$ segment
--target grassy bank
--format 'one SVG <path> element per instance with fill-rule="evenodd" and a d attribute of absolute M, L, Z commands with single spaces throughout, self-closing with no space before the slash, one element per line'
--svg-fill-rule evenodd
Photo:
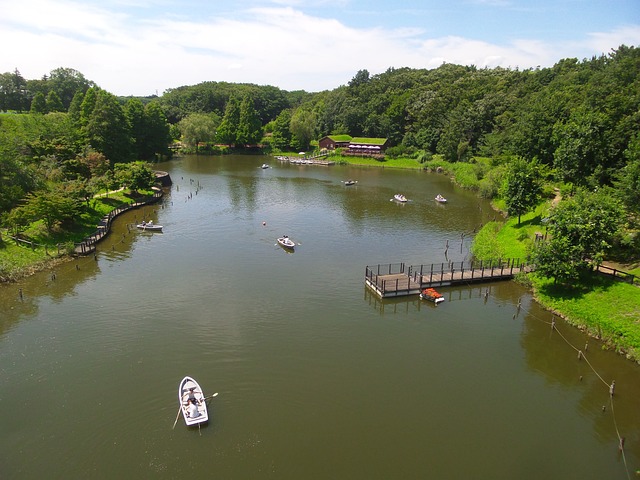
<path fill-rule="evenodd" d="M 120 191 L 97 197 L 90 201 L 90 205 L 76 221 L 75 225 L 69 229 L 55 229 L 51 232 L 47 231 L 42 221 L 34 222 L 21 232 L 21 238 L 31 244 L 23 243 L 17 243 L 9 237 L 10 232 L 4 228 L 1 232 L 0 249 L 0 282 L 14 281 L 51 266 L 69 256 L 73 251 L 74 245 L 93 233 L 102 218 L 117 207 L 137 201 L 146 196 L 134 195 L 130 192 Z"/>
<path fill-rule="evenodd" d="M 532 289 L 537 301 L 563 319 L 592 336 L 601 339 L 605 348 L 610 348 L 640 363 L 640 287 L 594 273 L 584 276 L 580 280 L 569 285 L 556 284 L 553 280 L 533 273 L 524 279 Z M 487 260 L 499 257 L 505 258 L 510 257 L 525 258 L 532 247 L 535 240 L 536 232 L 544 235 L 545 231 L 542 221 L 551 204 L 547 203 L 540 206 L 534 211 L 522 216 L 520 225 L 515 217 L 502 222 L 490 222 L 483 227 L 475 238 L 472 250 L 475 258 Z M 616 266 L 630 273 L 637 272 L 639 266 Z"/>

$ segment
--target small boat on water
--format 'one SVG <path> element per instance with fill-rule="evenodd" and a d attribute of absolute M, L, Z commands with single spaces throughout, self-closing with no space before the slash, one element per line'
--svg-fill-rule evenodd
<path fill-rule="evenodd" d="M 354 185 L 358 183 L 357 180 L 348 180 L 343 182 L 345 186 L 350 186 Z"/>
<path fill-rule="evenodd" d="M 178 394 L 179 402 L 184 419 L 187 426 L 200 424 L 208 421 L 208 415 L 205 395 L 201 387 L 193 378 L 187 376 L 180 382 Z"/>
<path fill-rule="evenodd" d="M 262 164 L 261 168 L 263 169 L 267 169 L 271 167 L 267 164 Z"/>
<path fill-rule="evenodd" d="M 158 225 L 154 224 L 152 220 L 148 222 L 143 221 L 142 223 L 136 225 L 137 228 L 143 231 L 149 231 L 154 232 L 162 231 L 163 227 L 162 225 Z"/>
<path fill-rule="evenodd" d="M 425 288 L 420 294 L 420 298 L 423 299 L 431 301 L 437 305 L 437 304 L 442 302 L 445 300 L 443 296 L 434 289 L 432 288 Z"/>
<path fill-rule="evenodd" d="M 447 199 L 441 195 L 439 193 L 435 198 L 436 201 L 440 203 L 447 203 Z"/>
<path fill-rule="evenodd" d="M 395 200 L 399 202 L 404 203 L 408 201 L 408 199 L 402 194 L 395 194 L 394 197 Z"/>
<path fill-rule="evenodd" d="M 286 235 L 283 235 L 283 236 L 277 239 L 278 244 L 284 248 L 287 249 L 292 250 L 294 249 L 296 244 Z"/>

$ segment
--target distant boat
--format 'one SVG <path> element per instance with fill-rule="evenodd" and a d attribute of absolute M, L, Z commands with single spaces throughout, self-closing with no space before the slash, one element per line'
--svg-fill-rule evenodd
<path fill-rule="evenodd" d="M 344 181 L 345 186 L 350 186 L 354 185 L 358 183 L 357 180 L 346 180 L 348 181 Z"/>
<path fill-rule="evenodd" d="M 402 194 L 395 194 L 394 197 L 395 200 L 403 203 L 408 201 L 406 197 Z"/>
<path fill-rule="evenodd" d="M 290 250 L 294 250 L 296 244 L 287 236 L 285 234 L 284 236 L 277 239 L 278 244 L 284 248 Z"/>
<path fill-rule="evenodd" d="M 262 164 L 261 168 L 264 169 L 266 169 L 270 168 L 268 164 Z"/>
<path fill-rule="evenodd" d="M 440 203 L 447 203 L 447 199 L 441 195 L 439 193 L 435 198 L 436 201 Z"/>
<path fill-rule="evenodd" d="M 162 231 L 163 227 L 162 225 L 157 225 L 153 223 L 153 221 L 146 222 L 144 221 L 141 223 L 136 225 L 137 228 L 143 231 L 148 231 L 155 232 Z"/>

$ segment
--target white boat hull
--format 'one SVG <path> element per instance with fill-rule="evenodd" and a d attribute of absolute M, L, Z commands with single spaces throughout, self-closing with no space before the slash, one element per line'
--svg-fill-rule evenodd
<path fill-rule="evenodd" d="M 145 224 L 139 224 L 135 226 L 140 230 L 143 231 L 158 232 L 162 231 L 163 227 L 163 226 L 159 225 L 151 224 L 153 225 Z"/>
<path fill-rule="evenodd" d="M 292 241 L 287 237 L 281 237 L 277 239 L 278 244 L 282 247 L 286 249 L 293 250 L 295 247 L 295 243 Z"/>
<path fill-rule="evenodd" d="M 209 421 L 208 420 L 208 412 L 204 393 L 200 386 L 193 378 L 187 376 L 180 382 L 178 396 L 183 417 L 187 426 L 195 425 Z M 189 393 L 189 388 L 194 388 L 194 394 L 197 404 L 197 409 L 195 410 L 191 407 L 188 401 Z"/>

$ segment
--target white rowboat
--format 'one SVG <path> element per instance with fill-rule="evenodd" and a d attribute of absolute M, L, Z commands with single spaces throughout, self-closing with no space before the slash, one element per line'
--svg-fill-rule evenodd
<path fill-rule="evenodd" d="M 187 376 L 180 382 L 178 395 L 180 406 L 186 425 L 188 426 L 200 424 L 208 421 L 208 415 L 206 402 L 204 393 L 199 384 L 192 378 Z"/>
<path fill-rule="evenodd" d="M 284 236 L 277 239 L 278 244 L 284 248 L 292 250 L 295 248 L 295 244 L 287 235 Z"/>
<path fill-rule="evenodd" d="M 144 222 L 144 221 L 141 223 L 136 225 L 136 226 L 139 230 L 155 232 L 162 231 L 163 227 L 162 225 L 157 225 L 152 222 L 154 221 Z"/>

